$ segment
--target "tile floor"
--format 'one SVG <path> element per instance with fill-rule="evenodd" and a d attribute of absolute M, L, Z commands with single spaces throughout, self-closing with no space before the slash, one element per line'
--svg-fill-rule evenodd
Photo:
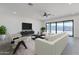
<path fill-rule="evenodd" d="M 69 37 L 67 46 L 65 48 L 63 52 L 62 51 L 62 55 L 79 55 L 79 38 L 75 38 Z"/>
<path fill-rule="evenodd" d="M 79 38 L 75 38 L 69 37 L 68 39 L 68 43 L 64 50 L 63 51 L 61 55 L 79 55 Z M 26 44 L 28 48 L 29 49 L 26 49 L 21 45 L 16 53 L 16 55 L 35 55 L 35 45 L 34 40 L 25 40 Z"/>
<path fill-rule="evenodd" d="M 79 55 L 79 38 L 77 38 L 69 37 L 68 39 L 68 43 L 64 50 L 63 49 L 62 55 Z M 35 54 L 35 47 L 34 40 L 30 40 L 26 41 L 26 42 L 28 49 L 24 49 L 23 51 L 23 48 L 18 50 L 18 54 L 22 54 L 31 55 Z"/>

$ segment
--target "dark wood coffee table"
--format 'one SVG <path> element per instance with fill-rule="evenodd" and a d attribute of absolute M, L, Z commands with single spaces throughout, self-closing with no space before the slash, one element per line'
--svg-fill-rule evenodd
<path fill-rule="evenodd" d="M 32 38 L 34 40 L 38 38 L 45 39 L 44 37 L 41 37 L 46 35 L 41 35 L 33 34 L 35 35 L 31 35 L 36 37 Z"/>

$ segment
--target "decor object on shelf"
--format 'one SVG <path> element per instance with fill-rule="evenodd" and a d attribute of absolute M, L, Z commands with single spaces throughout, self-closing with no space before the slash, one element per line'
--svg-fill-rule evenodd
<path fill-rule="evenodd" d="M 1 25 L 3 26 L 0 26 L 0 39 L 3 40 L 5 39 L 6 33 L 7 30 L 5 26 Z"/>

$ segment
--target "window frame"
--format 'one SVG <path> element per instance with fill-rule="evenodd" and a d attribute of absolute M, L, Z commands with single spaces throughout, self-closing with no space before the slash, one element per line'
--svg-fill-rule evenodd
<path fill-rule="evenodd" d="M 50 22 L 46 23 L 46 32 L 47 30 L 47 24 L 50 24 L 50 34 L 51 32 L 51 25 L 52 23 L 56 23 L 56 28 L 55 26 L 56 31 L 55 31 L 57 34 L 57 23 L 62 23 L 63 21 L 63 33 L 64 31 L 64 23 L 67 22 L 72 21 L 72 36 L 69 35 L 69 37 L 74 37 L 74 20 L 73 19 L 71 20 L 67 20 L 54 22 Z"/>

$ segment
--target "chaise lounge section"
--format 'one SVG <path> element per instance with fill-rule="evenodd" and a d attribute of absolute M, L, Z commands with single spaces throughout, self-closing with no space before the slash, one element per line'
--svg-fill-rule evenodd
<path fill-rule="evenodd" d="M 35 40 L 35 50 L 36 48 L 35 53 L 38 55 L 60 55 L 66 46 L 67 44 L 68 34 L 66 33 L 62 33 L 60 34 L 52 35 L 48 40 L 42 39 L 39 38 Z"/>

